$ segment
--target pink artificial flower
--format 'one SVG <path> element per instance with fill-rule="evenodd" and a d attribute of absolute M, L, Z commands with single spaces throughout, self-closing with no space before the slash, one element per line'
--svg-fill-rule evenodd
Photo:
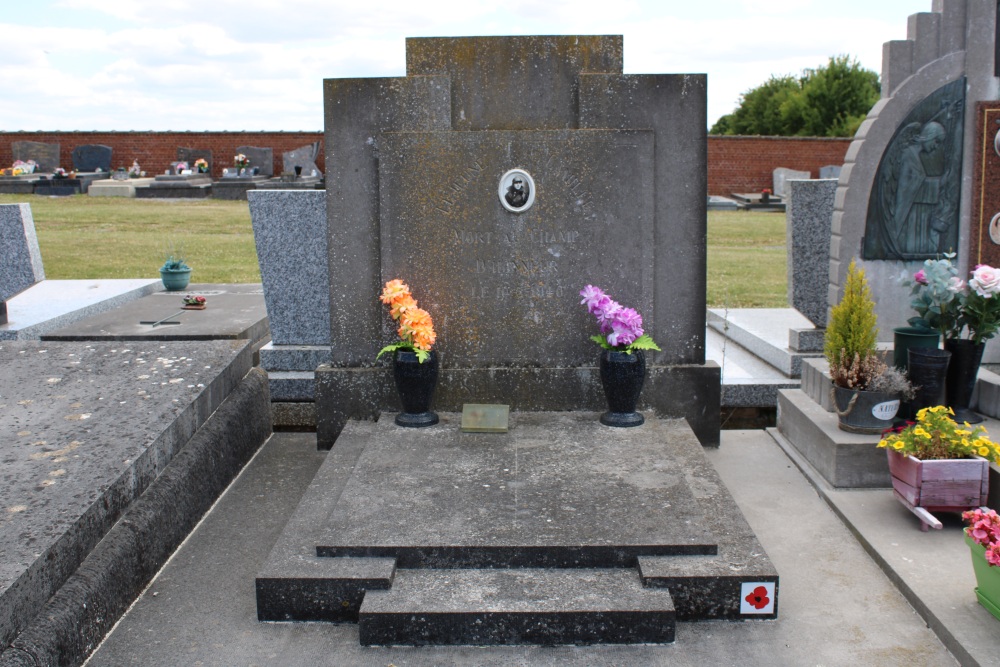
<path fill-rule="evenodd" d="M 953 276 L 949 278 L 947 289 L 951 292 L 957 294 L 961 293 L 965 290 L 966 286 L 965 282 L 956 276 Z"/>
<path fill-rule="evenodd" d="M 922 269 L 914 274 L 914 281 L 922 285 L 927 285 L 929 284 L 924 270 Z"/>
<path fill-rule="evenodd" d="M 988 265 L 979 265 L 972 273 L 973 277 L 969 280 L 969 286 L 976 291 L 976 293 L 985 298 L 990 298 L 994 295 L 1000 292 L 1000 271 Z"/>
<path fill-rule="evenodd" d="M 1000 544 L 993 544 L 986 548 L 985 556 L 988 563 L 992 566 L 1000 567 Z"/>

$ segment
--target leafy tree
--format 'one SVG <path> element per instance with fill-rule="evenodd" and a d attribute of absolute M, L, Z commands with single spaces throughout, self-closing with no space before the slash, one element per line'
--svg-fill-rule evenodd
<path fill-rule="evenodd" d="M 791 136 L 852 136 L 880 95 L 879 75 L 863 68 L 853 59 L 846 55 L 831 57 L 826 66 L 804 70 L 800 78 L 789 75 L 779 77 L 771 76 L 767 82 L 743 94 L 738 108 L 719 119 L 709 132 L 713 134 L 731 134 Z"/>

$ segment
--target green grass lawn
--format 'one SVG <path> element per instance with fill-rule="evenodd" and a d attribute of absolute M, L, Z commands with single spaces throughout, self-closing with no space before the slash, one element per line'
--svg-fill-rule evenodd
<path fill-rule="evenodd" d="M 29 195 L 0 195 L 0 203 L 30 203 L 47 279 L 130 278 L 155 278 L 170 248 L 180 248 L 193 270 L 192 281 L 206 283 L 244 283 L 260 281 L 248 206 L 245 201 L 201 200 L 144 200 L 84 196 L 52 197 Z M 785 216 L 781 213 L 712 211 L 708 215 L 708 305 L 726 307 L 786 307 L 786 286 Z"/>

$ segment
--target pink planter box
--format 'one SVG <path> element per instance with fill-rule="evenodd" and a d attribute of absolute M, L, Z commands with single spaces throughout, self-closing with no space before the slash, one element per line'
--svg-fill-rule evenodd
<path fill-rule="evenodd" d="M 938 528 L 942 525 L 928 513 L 934 511 L 953 511 L 958 512 L 985 505 L 987 501 L 989 474 L 989 465 L 987 460 L 981 458 L 969 459 L 931 460 L 925 461 L 887 449 L 888 461 L 895 495 L 924 522 L 921 529 L 926 530 L 928 525 Z"/>

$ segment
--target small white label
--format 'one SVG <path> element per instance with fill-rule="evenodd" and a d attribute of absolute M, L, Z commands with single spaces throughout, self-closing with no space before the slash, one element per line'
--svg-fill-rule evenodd
<path fill-rule="evenodd" d="M 887 421 L 892 420 L 898 412 L 900 405 L 900 400 L 889 401 L 877 404 L 872 409 L 872 415 L 877 419 Z"/>
<path fill-rule="evenodd" d="M 741 615 L 773 614 L 775 603 L 775 582 L 742 582 L 741 587 L 741 602 L 740 611 Z"/>

